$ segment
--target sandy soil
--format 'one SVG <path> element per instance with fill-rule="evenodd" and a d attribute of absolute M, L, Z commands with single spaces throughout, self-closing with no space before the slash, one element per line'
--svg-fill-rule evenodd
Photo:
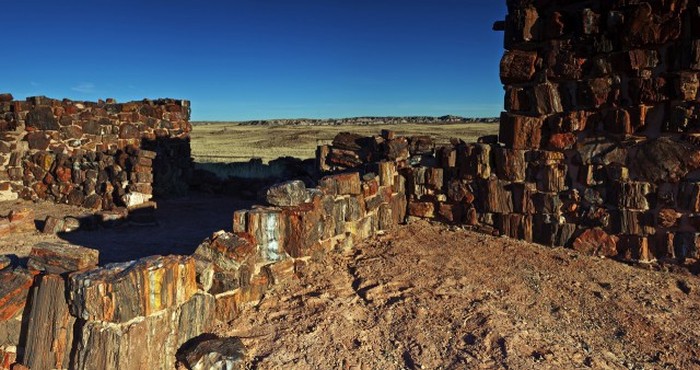
<path fill-rule="evenodd" d="M 700 369 L 700 279 L 683 269 L 654 271 L 609 260 L 582 256 L 570 250 L 546 248 L 517 241 L 491 237 L 423 222 L 417 222 L 368 241 L 347 252 L 328 254 L 321 260 L 309 264 L 303 276 L 277 288 L 254 307 L 249 308 L 229 326 L 221 329 L 219 334 L 242 337 L 248 347 L 250 369 L 293 369 L 571 369 L 584 368 L 607 369 Z"/>

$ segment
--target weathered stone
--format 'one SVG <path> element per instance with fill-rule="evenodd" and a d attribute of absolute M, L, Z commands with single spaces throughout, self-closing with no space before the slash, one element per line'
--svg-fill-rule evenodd
<path fill-rule="evenodd" d="M 44 150 L 48 149 L 51 140 L 49 136 L 42 132 L 33 132 L 35 133 L 30 133 L 25 137 L 28 143 L 29 149 L 36 150 Z"/>
<path fill-rule="evenodd" d="M 261 261 L 270 262 L 275 262 L 287 258 L 283 248 L 285 234 L 281 217 L 281 211 L 277 209 L 258 208 L 247 212 L 246 223 L 246 232 L 252 236 L 256 244 Z"/>
<path fill-rule="evenodd" d="M 272 206 L 289 207 L 297 206 L 304 203 L 305 203 L 308 194 L 304 182 L 299 180 L 295 180 L 274 185 L 267 189 L 265 201 Z"/>
<path fill-rule="evenodd" d="M 89 269 L 96 267 L 99 259 L 99 251 L 94 249 L 73 245 L 66 243 L 40 242 L 34 246 L 31 250 L 27 264 L 28 267 L 33 270 L 50 274 L 60 274 Z"/>
<path fill-rule="evenodd" d="M 654 260 L 649 243 L 649 239 L 646 237 L 635 235 L 622 235 L 619 237 L 618 248 L 620 257 L 626 260 L 634 260 L 642 262 L 649 262 Z"/>
<path fill-rule="evenodd" d="M 415 136 L 409 138 L 409 153 L 412 155 L 430 155 L 434 153 L 434 142 L 430 136 Z"/>
<path fill-rule="evenodd" d="M 533 98 L 536 113 L 540 115 L 545 115 L 563 112 L 563 108 L 561 103 L 561 99 L 559 94 L 557 85 L 549 83 L 536 85 L 533 89 L 534 100 Z"/>
<path fill-rule="evenodd" d="M 307 205 L 283 210 L 282 217 L 282 226 L 285 230 L 285 237 L 282 243 L 282 247 L 285 252 L 292 257 L 296 258 L 310 256 L 316 250 L 320 249 L 319 239 L 321 241 L 324 228 L 323 221 L 323 215 L 319 206 L 315 207 L 308 203 Z M 361 207 L 356 198 L 349 198 L 346 204 L 354 206 L 352 207 L 345 206 L 345 215 L 335 219 L 337 225 L 341 225 L 345 222 L 355 220 L 361 218 Z"/>
<path fill-rule="evenodd" d="M 687 210 L 691 212 L 696 213 L 700 212 L 700 183 L 694 182 L 684 182 L 679 185 L 678 200 L 678 205 L 683 209 Z"/>
<path fill-rule="evenodd" d="M 435 218 L 436 214 L 435 209 L 435 204 L 432 202 L 428 202 L 408 201 L 408 215 L 416 217 L 425 218 Z"/>
<path fill-rule="evenodd" d="M 400 161 L 406 160 L 410 156 L 408 140 L 404 137 L 400 137 L 395 139 L 389 140 L 385 143 L 385 153 L 387 160 Z"/>
<path fill-rule="evenodd" d="M 509 84 L 527 82 L 531 80 L 537 70 L 535 66 L 537 59 L 537 52 L 515 50 L 505 52 L 500 64 L 500 73 L 502 84 Z"/>
<path fill-rule="evenodd" d="M 197 340 L 181 350 L 177 357 L 188 369 L 195 370 L 243 370 L 245 367 L 245 347 L 239 338 L 234 337 L 226 338 L 222 338 L 214 336 L 207 336 L 201 340 Z"/>
<path fill-rule="evenodd" d="M 33 281 L 33 275 L 29 272 L 19 268 L 13 270 L 7 269 L 0 271 L 0 322 L 9 320 L 22 312 L 25 305 L 28 293 Z"/>
<path fill-rule="evenodd" d="M 12 262 L 10 258 L 8 256 L 4 255 L 0 255 L 0 270 L 4 270 L 6 268 L 11 266 Z"/>
<path fill-rule="evenodd" d="M 471 185 L 468 181 L 464 180 L 458 180 L 454 179 L 449 182 L 447 188 L 447 197 L 449 201 L 456 203 L 464 203 L 469 204 L 473 203 L 475 199 L 474 192 Z"/>
<path fill-rule="evenodd" d="M 572 245 L 573 249 L 584 254 L 594 256 L 600 256 L 613 257 L 618 254 L 617 247 L 617 237 L 610 235 L 600 228 L 586 229 L 582 234 L 578 236 Z"/>
<path fill-rule="evenodd" d="M 648 210 L 650 207 L 648 196 L 653 193 L 654 189 L 650 183 L 642 182 L 616 182 L 614 188 L 614 199 L 617 199 L 617 207 L 639 210 Z"/>
<path fill-rule="evenodd" d="M 355 172 L 356 173 L 349 173 L 336 175 L 332 176 L 333 180 L 337 183 L 338 195 L 357 195 L 361 194 L 361 183 L 360 179 L 359 174 Z"/>
<path fill-rule="evenodd" d="M 499 138 L 500 142 L 504 143 L 506 148 L 513 149 L 524 150 L 539 149 L 542 135 L 542 128 L 543 122 L 542 118 L 525 116 L 506 113 L 502 113 L 500 123 Z"/>
<path fill-rule="evenodd" d="M 140 132 L 137 126 L 130 124 L 122 124 L 119 130 L 119 138 L 122 139 L 137 139 L 141 137 Z"/>
<path fill-rule="evenodd" d="M 507 182 L 495 179 L 490 179 L 480 184 L 480 195 L 483 212 L 505 214 L 509 214 L 513 212 L 512 193 L 506 190 Z"/>
<path fill-rule="evenodd" d="M 657 220 L 657 224 L 662 227 L 667 228 L 672 228 L 678 226 L 679 219 L 682 217 L 682 214 L 673 209 L 664 208 L 664 209 L 659 210 Z"/>
<path fill-rule="evenodd" d="M 523 240 L 529 242 L 533 242 L 533 225 L 532 216 L 519 214 L 499 214 L 496 218 L 495 226 L 499 230 L 501 234 L 515 239 Z"/>
<path fill-rule="evenodd" d="M 255 257 L 256 251 L 254 242 L 244 234 L 238 235 L 221 231 L 213 233 L 212 237 L 204 242 L 195 250 L 194 255 L 203 259 L 210 261 L 219 268 L 228 271 L 237 271 L 241 265 L 247 262 Z"/>
<path fill-rule="evenodd" d="M 26 118 L 26 122 L 27 126 L 35 128 L 39 130 L 58 130 L 60 126 L 59 125 L 58 121 L 54 115 L 51 106 L 36 106 L 28 112 Z"/>
<path fill-rule="evenodd" d="M 16 368 L 17 364 L 13 364 L 17 358 L 17 350 L 16 346 L 8 346 L 6 347 L 0 346 L 0 370 L 15 370 L 13 369 L 22 370 L 26 370 L 26 368 L 22 369 Z"/>
<path fill-rule="evenodd" d="M 498 177 L 503 180 L 515 182 L 521 182 L 525 181 L 527 164 L 525 158 L 525 151 L 500 148 L 495 150 L 494 149 L 495 165 L 496 163 L 495 170 Z"/>
<path fill-rule="evenodd" d="M 68 369 L 69 365 L 72 346 L 74 325 L 77 318 L 70 315 L 68 304 L 66 300 L 66 285 L 63 277 L 56 275 L 43 275 L 37 278 L 36 285 L 32 292 L 31 307 L 28 321 L 26 342 L 23 363 L 32 369 Z"/>
<path fill-rule="evenodd" d="M 179 256 L 154 256 L 127 263 L 111 264 L 99 269 L 70 274 L 70 291 L 71 313 L 84 320 L 96 320 L 120 323 L 127 322 L 139 316 L 147 316 L 183 303 L 192 297 L 197 290 L 194 258 Z"/>
<path fill-rule="evenodd" d="M 65 126 L 60 128 L 61 136 L 62 140 L 75 139 L 80 139 L 83 135 L 83 131 L 81 130 L 83 129 L 78 126 L 74 126 L 70 125 L 72 126 Z"/>
<path fill-rule="evenodd" d="M 646 141 L 632 148 L 629 152 L 627 160 L 627 166 L 630 171 L 630 177 L 635 180 L 650 182 L 669 182 L 676 183 L 683 179 L 687 173 L 696 169 L 700 168 L 700 152 L 690 144 L 686 142 L 677 141 L 665 138 L 661 138 Z"/>
<path fill-rule="evenodd" d="M 654 229 L 652 228 L 653 222 L 650 218 L 650 214 L 640 211 L 625 209 L 619 209 L 614 214 L 614 221 L 615 221 L 613 230 L 619 234 L 643 236 L 653 233 Z"/>
<path fill-rule="evenodd" d="M 127 323 L 118 324 L 96 321 L 87 321 L 79 330 L 73 363 L 76 369 L 103 369 L 107 370 L 130 369 L 155 369 L 162 370 L 175 368 L 177 349 L 187 341 L 210 330 L 214 321 L 214 297 L 207 294 L 197 294 L 178 307 L 174 307 L 143 317 L 139 317 Z"/>

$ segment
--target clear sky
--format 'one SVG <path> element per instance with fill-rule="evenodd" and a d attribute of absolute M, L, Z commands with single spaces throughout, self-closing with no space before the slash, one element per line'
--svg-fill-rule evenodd
<path fill-rule="evenodd" d="M 502 33 L 491 31 L 492 22 L 505 18 L 505 0 L 199 0 L 147 0 L 93 1 L 19 0 L 2 2 L 3 37 L 0 67 L 4 72 L 2 92 L 11 92 L 17 100 L 36 95 L 84 100 L 112 97 L 119 101 L 138 100 L 145 98 L 171 97 L 192 100 L 192 120 L 240 120 L 273 118 L 429 115 L 497 116 L 502 108 L 503 92 L 498 76 L 498 65 L 502 52 Z"/>

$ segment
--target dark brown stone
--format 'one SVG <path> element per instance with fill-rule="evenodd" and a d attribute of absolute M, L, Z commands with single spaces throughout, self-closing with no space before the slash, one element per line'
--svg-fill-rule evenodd
<path fill-rule="evenodd" d="M 504 143 L 506 148 L 524 150 L 539 149 L 542 135 L 542 128 L 543 122 L 542 118 L 525 116 L 506 113 L 502 113 L 501 117 L 499 135 L 500 142 Z"/>
<path fill-rule="evenodd" d="M 49 136 L 42 132 L 35 132 L 27 134 L 26 139 L 29 145 L 29 149 L 40 150 L 44 150 L 48 149 L 51 140 Z"/>
<path fill-rule="evenodd" d="M 53 110 L 50 106 L 37 106 L 27 112 L 26 121 L 27 126 L 35 128 L 39 130 L 58 130 L 60 126 L 59 125 L 58 121 L 54 115 Z"/>
<path fill-rule="evenodd" d="M 528 51 L 513 50 L 505 53 L 501 61 L 500 67 L 501 71 L 500 74 L 502 83 L 505 84 L 521 83 L 530 81 L 534 75 L 536 71 L 535 65 L 537 60 L 537 53 Z"/>

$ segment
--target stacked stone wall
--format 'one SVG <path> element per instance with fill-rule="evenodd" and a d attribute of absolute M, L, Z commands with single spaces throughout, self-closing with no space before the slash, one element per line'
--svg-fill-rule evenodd
<path fill-rule="evenodd" d="M 191 128 L 189 121 L 190 110 L 188 101 L 166 99 L 121 103 L 111 100 L 96 102 L 78 102 L 37 97 L 15 102 L 9 94 L 2 94 L 0 99 L 0 196 L 4 199 L 40 199 L 97 209 L 111 209 L 115 207 L 137 205 L 150 199 L 154 193 L 164 195 L 185 192 L 192 168 L 189 145 L 189 135 Z"/>

